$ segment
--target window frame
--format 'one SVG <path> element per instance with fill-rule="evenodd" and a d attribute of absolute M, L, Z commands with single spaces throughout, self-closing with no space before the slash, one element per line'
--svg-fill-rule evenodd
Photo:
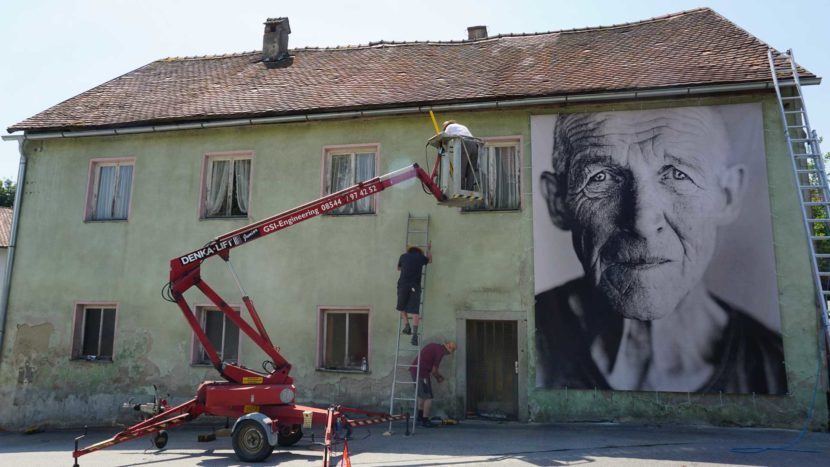
<path fill-rule="evenodd" d="M 223 219 L 227 220 L 240 219 L 248 219 L 251 217 L 252 203 L 253 181 L 255 177 L 255 152 L 252 150 L 239 150 L 237 151 L 209 152 L 203 155 L 202 162 L 198 214 L 199 220 L 210 220 Z M 208 216 L 206 200 L 210 177 L 214 161 L 224 161 L 250 160 L 250 168 L 248 184 L 247 202 L 248 208 L 247 213 L 243 215 L 217 216 Z"/>
<path fill-rule="evenodd" d="M 352 167 L 354 167 L 356 154 L 363 154 L 374 153 L 374 173 L 369 179 L 379 176 L 379 168 L 381 147 L 380 143 L 368 143 L 363 144 L 327 145 L 322 147 L 321 180 L 321 197 L 331 194 L 331 160 L 332 156 L 347 155 L 352 155 Z M 370 195 L 370 212 L 359 212 L 341 213 L 336 210 L 324 213 L 330 217 L 349 216 L 376 215 L 379 211 L 379 197 L 375 195 Z M 354 170 L 352 173 L 352 180 L 354 180 Z M 347 186 L 353 186 L 354 182 Z"/>
<path fill-rule="evenodd" d="M 464 207 L 459 209 L 463 213 L 470 213 L 521 212 L 524 207 L 523 194 L 522 190 L 524 177 L 523 138 L 521 135 L 508 136 L 488 137 L 481 138 L 485 144 L 485 149 L 488 153 L 485 157 L 489 157 L 489 150 L 494 147 L 515 147 L 516 151 L 516 165 L 517 169 L 516 176 L 517 177 L 516 184 L 518 203 L 515 208 L 472 208 Z M 479 163 L 483 157 L 479 155 Z"/>
<path fill-rule="evenodd" d="M 105 301 L 82 301 L 80 302 L 75 302 L 73 306 L 71 351 L 70 354 L 70 360 L 76 361 L 99 362 L 110 363 L 114 362 L 117 351 L 119 310 L 120 306 L 117 302 Z M 112 339 L 112 355 L 108 358 L 101 358 L 101 343 L 104 319 L 101 319 L 101 325 L 99 329 L 98 344 L 98 353 L 91 358 L 83 353 L 84 346 L 87 312 L 90 309 L 113 310 L 114 314 L 113 320 Z"/>
<path fill-rule="evenodd" d="M 373 315 L 371 306 L 317 306 L 317 341 L 315 363 L 316 371 L 327 372 L 356 373 L 371 373 L 372 367 L 372 318 Z M 366 315 L 367 334 L 366 345 L 367 372 L 360 370 L 360 366 L 353 368 L 327 368 L 324 366 L 326 354 L 326 317 L 329 313 L 342 314 L 357 314 Z M 348 331 L 346 331 L 346 349 L 348 349 Z"/>
<path fill-rule="evenodd" d="M 84 211 L 84 222 L 122 222 L 129 221 L 131 214 L 134 188 L 136 176 L 136 157 L 132 156 L 125 156 L 122 157 L 93 158 L 89 160 L 88 171 L 88 178 L 85 196 Z M 100 182 L 100 167 L 114 166 L 119 167 L 123 165 L 127 165 L 132 166 L 132 175 L 128 192 L 129 201 L 128 199 L 126 217 L 122 218 L 110 218 L 98 219 L 94 218 L 95 210 L 98 198 L 98 190 Z M 116 177 L 120 177 L 120 171 L 116 170 Z"/>
<path fill-rule="evenodd" d="M 213 312 L 220 313 L 223 319 L 222 342 L 222 347 L 215 350 L 220 354 L 220 358 L 224 361 L 224 348 L 227 323 L 232 320 L 213 303 L 209 304 L 194 305 L 194 315 L 202 330 L 206 335 L 205 322 L 205 312 Z M 191 352 L 190 365 L 195 367 L 212 366 L 212 363 L 202 347 L 201 343 L 197 337 L 195 331 L 191 330 Z M 237 356 L 234 364 L 241 365 L 242 339 L 243 332 L 237 325 Z M 241 306 L 230 304 L 228 305 L 237 315 L 241 315 Z M 200 358 L 204 354 L 204 361 Z"/>

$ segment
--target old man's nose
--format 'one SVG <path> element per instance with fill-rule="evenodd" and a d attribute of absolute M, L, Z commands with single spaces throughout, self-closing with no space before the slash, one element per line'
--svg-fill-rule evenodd
<path fill-rule="evenodd" d="M 626 203 L 629 209 L 624 209 L 623 215 L 629 217 L 623 221 L 624 228 L 639 236 L 646 237 L 662 231 L 666 224 L 665 211 L 663 204 L 665 201 L 665 194 L 661 194 L 653 187 L 645 183 L 634 183 L 629 192 L 629 198 Z"/>

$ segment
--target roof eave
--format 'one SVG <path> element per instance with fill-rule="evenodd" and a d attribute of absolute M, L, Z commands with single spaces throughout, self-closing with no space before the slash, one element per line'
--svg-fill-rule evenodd
<path fill-rule="evenodd" d="M 430 111 L 449 111 L 478 110 L 589 102 L 646 99 L 666 97 L 677 97 L 736 92 L 774 90 L 774 83 L 769 80 L 749 82 L 674 86 L 658 88 L 525 97 L 439 103 L 422 103 L 391 107 L 382 107 L 342 110 L 331 109 L 327 111 L 269 116 L 255 116 L 247 117 L 233 116 L 208 120 L 136 125 L 127 125 L 119 127 L 86 129 L 46 128 L 30 128 L 10 127 L 9 132 L 25 131 L 23 135 L 3 135 L 2 140 L 15 140 L 20 138 L 39 139 L 104 136 L 227 127 L 337 119 L 371 117 L 423 113 Z M 821 84 L 821 77 L 814 76 L 801 78 L 800 84 L 807 86 Z"/>

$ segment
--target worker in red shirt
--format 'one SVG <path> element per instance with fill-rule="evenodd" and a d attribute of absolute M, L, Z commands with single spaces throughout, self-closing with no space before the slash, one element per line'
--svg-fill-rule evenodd
<path fill-rule="evenodd" d="M 443 344 L 435 343 L 431 343 L 423 347 L 420 353 L 420 365 L 417 357 L 412 363 L 410 371 L 413 381 L 415 381 L 417 368 L 418 385 L 417 400 L 418 416 L 417 420 L 423 427 L 432 427 L 437 426 L 429 420 L 433 396 L 431 381 L 431 377 L 434 377 L 438 383 L 443 381 L 444 377 L 439 371 L 440 363 L 444 356 L 453 353 L 457 347 L 455 342 L 451 341 L 447 341 Z"/>

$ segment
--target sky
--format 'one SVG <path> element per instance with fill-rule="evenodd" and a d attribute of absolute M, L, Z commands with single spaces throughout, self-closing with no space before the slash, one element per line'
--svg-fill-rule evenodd
<path fill-rule="evenodd" d="M 489 35 L 540 32 L 626 23 L 700 7 L 709 7 L 778 50 L 792 49 L 798 63 L 819 76 L 830 80 L 830 32 L 826 20 L 830 15 L 830 2 L 818 0 L 791 0 L 784 2 L 757 0 L 712 1 L 694 0 L 581 0 L 460 0 L 452 1 L 416 0 L 262 1 L 174 0 L 0 0 L 0 42 L 3 46 L 0 85 L 0 134 L 7 135 L 6 128 L 87 90 L 158 59 L 179 56 L 211 55 L 261 50 L 264 19 L 271 17 L 289 17 L 291 28 L 289 48 L 367 44 L 374 41 L 465 40 L 467 26 L 487 25 Z M 830 151 L 830 82 L 805 88 L 804 95 L 812 128 L 829 139 L 822 151 Z M 17 179 L 19 157 L 17 141 L 4 141 L 0 143 L 0 179 Z"/>

